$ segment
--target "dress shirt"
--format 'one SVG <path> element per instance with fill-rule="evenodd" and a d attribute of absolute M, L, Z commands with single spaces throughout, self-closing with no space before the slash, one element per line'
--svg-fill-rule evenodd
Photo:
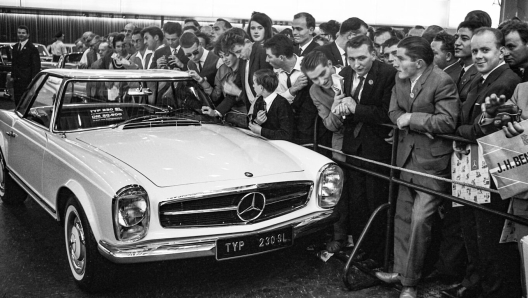
<path fill-rule="evenodd" d="M 282 69 L 274 69 L 275 72 L 278 73 L 279 83 L 278 87 L 276 88 L 275 92 L 287 99 L 290 104 L 294 101 L 295 96 L 291 94 L 287 86 L 287 82 L 288 76 L 286 71 Z M 301 64 L 303 57 L 301 57 L 294 55 L 296 58 L 296 63 L 291 71 L 293 72 L 290 77 L 290 80 L 293 86 L 296 81 L 302 74 L 301 68 Z"/>
<path fill-rule="evenodd" d="M 247 97 L 252 106 L 256 99 L 251 90 L 251 85 L 253 81 L 253 78 L 251 78 L 251 84 L 250 81 L 249 75 L 250 67 L 250 60 L 247 60 L 246 64 L 245 75 L 245 88 Z"/>
<path fill-rule="evenodd" d="M 356 72 L 354 75 L 353 83 L 352 87 L 351 94 L 355 94 L 356 89 L 360 82 L 360 77 Z M 362 76 L 364 78 L 364 82 L 359 92 L 358 98 L 357 99 L 359 104 L 359 102 L 366 82 L 366 78 L 368 74 L 367 72 L 366 74 Z"/>
<path fill-rule="evenodd" d="M 313 38 L 312 38 L 303 46 L 299 45 L 300 51 L 301 56 L 306 49 L 311 43 L 313 40 Z"/>
<path fill-rule="evenodd" d="M 464 66 L 463 68 L 465 73 L 466 72 L 470 69 L 468 68 L 470 68 L 475 64 L 470 64 L 472 65 Z"/>
<path fill-rule="evenodd" d="M 265 98 L 264 99 L 264 100 L 266 104 L 266 112 L 269 112 L 269 110 L 271 106 L 277 95 L 277 93 L 275 92 L 273 92 Z"/>
<path fill-rule="evenodd" d="M 20 42 L 20 45 L 19 50 L 22 50 L 25 46 L 29 40 L 29 39 L 24 40 L 26 41 Z"/>
<path fill-rule="evenodd" d="M 411 94 L 413 90 L 415 85 L 421 76 L 423 74 L 420 74 L 413 82 L 411 79 Z"/>
<path fill-rule="evenodd" d="M 179 53 L 180 46 L 180 44 L 178 47 L 174 48 L 171 47 L 171 55 L 177 55 L 178 51 Z"/>
<path fill-rule="evenodd" d="M 146 59 L 149 54 L 151 54 L 151 56 L 149 61 L 149 63 L 151 59 L 152 60 L 153 51 L 146 49 L 143 56 L 142 57 L 141 52 L 138 51 L 136 55 L 140 60 L 142 65 L 142 68 L 145 69 L 147 68 L 147 63 L 146 65 L 147 60 Z"/>
<path fill-rule="evenodd" d="M 501 66 L 505 64 L 504 60 L 503 62 L 499 63 L 499 65 L 495 67 L 495 68 L 488 72 L 484 74 L 482 74 L 482 78 L 483 78 L 482 82 L 484 82 L 489 75 L 490 74 L 495 70 Z"/>

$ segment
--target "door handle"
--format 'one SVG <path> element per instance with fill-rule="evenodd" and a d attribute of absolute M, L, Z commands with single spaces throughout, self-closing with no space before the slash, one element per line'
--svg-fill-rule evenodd
<path fill-rule="evenodd" d="M 7 133 L 6 131 L 6 135 L 10 136 L 11 137 L 15 137 L 18 135 L 12 131 L 8 131 Z"/>

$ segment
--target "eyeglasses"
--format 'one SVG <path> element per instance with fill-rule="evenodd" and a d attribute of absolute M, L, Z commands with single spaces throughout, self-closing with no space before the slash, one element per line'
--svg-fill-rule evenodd
<path fill-rule="evenodd" d="M 190 53 L 186 53 L 185 56 L 189 58 L 193 56 L 197 56 L 200 52 L 198 49 Z"/>

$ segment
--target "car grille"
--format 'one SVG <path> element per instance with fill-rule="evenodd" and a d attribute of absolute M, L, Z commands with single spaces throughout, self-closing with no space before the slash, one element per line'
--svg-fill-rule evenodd
<path fill-rule="evenodd" d="M 161 226 L 167 228 L 178 228 L 202 226 L 215 226 L 239 224 L 247 224 L 259 222 L 283 215 L 294 211 L 305 206 L 311 194 L 313 186 L 313 182 L 309 181 L 298 181 L 294 182 L 285 182 L 269 184 L 255 185 L 245 187 L 230 191 L 187 198 L 164 202 L 160 203 L 159 210 L 159 214 Z M 265 206 L 261 214 L 256 219 L 249 221 L 245 221 L 239 218 L 237 214 L 237 209 L 238 205 L 244 196 L 253 192 L 262 193 L 265 197 Z"/>

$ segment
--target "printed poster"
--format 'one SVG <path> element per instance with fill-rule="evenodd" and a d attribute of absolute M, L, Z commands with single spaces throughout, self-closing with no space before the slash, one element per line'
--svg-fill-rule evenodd
<path fill-rule="evenodd" d="M 490 187 L 490 178 L 487 165 L 482 155 L 482 152 L 477 144 L 469 144 L 465 146 L 469 154 L 461 154 L 460 159 L 454 152 L 451 158 L 451 168 L 452 180 L 488 188 Z M 452 195 L 459 198 L 481 204 L 490 203 L 490 192 L 480 190 L 458 184 L 452 183 Z M 453 207 L 458 207 L 463 205 L 453 202 Z"/>

